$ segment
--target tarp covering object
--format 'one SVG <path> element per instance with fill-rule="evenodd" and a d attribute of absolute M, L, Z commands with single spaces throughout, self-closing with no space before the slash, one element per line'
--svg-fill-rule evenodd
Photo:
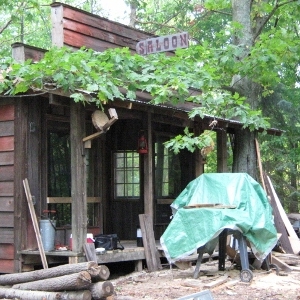
<path fill-rule="evenodd" d="M 246 173 L 208 173 L 200 176 L 189 183 L 171 205 L 174 214 L 173 218 L 160 239 L 161 245 L 169 262 L 174 262 L 183 258 L 193 253 L 200 247 L 213 240 L 225 229 L 239 230 L 247 239 L 250 243 L 253 254 L 259 259 L 262 260 L 268 255 L 275 245 L 277 241 L 277 232 L 273 222 L 272 209 L 265 192 L 258 182 Z M 216 208 L 219 206 L 205 207 L 196 207 L 205 204 L 221 204 L 224 206 L 236 207 L 234 208 Z"/>

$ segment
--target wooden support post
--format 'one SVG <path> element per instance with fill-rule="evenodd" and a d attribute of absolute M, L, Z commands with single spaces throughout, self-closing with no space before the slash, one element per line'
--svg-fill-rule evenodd
<path fill-rule="evenodd" d="M 222 131 L 217 131 L 216 135 L 217 137 L 217 172 L 220 173 L 224 173 L 228 172 L 227 159 L 228 156 L 227 151 L 227 135 L 226 131 L 220 130 Z"/>
<path fill-rule="evenodd" d="M 83 247 L 86 242 L 87 228 L 87 208 L 86 185 L 86 169 L 84 161 L 84 150 L 82 142 L 82 139 L 85 134 L 85 111 L 82 104 L 71 101 L 70 106 L 70 130 L 71 152 L 71 186 L 72 208 L 72 251 L 80 253 L 83 252 Z"/>
<path fill-rule="evenodd" d="M 142 260 L 136 260 L 135 263 L 135 271 L 140 272 L 144 269 L 143 268 Z"/>
<path fill-rule="evenodd" d="M 200 149 L 196 149 L 194 154 L 193 154 L 195 158 L 195 177 L 197 177 L 203 174 L 204 172 L 204 158 L 202 157 Z M 203 133 L 203 130 L 200 128 L 198 127 L 201 125 L 197 124 L 196 125 L 194 128 L 194 132 L 195 136 L 198 136 Z"/>
<path fill-rule="evenodd" d="M 144 210 L 145 214 L 148 214 L 151 218 L 152 221 L 153 219 L 153 193 L 154 195 L 153 188 L 153 178 L 152 159 L 153 155 L 152 146 L 152 119 L 151 112 L 148 112 L 147 119 L 147 130 L 148 150 L 148 154 L 144 154 L 144 175 L 145 173 L 144 180 Z"/>

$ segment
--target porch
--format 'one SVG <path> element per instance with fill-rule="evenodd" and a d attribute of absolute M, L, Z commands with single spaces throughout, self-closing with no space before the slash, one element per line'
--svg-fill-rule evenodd
<path fill-rule="evenodd" d="M 96 254 L 98 264 L 105 264 L 127 262 L 134 262 L 134 271 L 141 271 L 144 267 L 146 258 L 145 253 L 144 247 L 137 247 L 137 244 L 135 240 L 126 240 L 120 242 L 124 246 L 124 250 L 117 250 L 107 251 L 103 254 Z M 45 253 L 49 266 L 54 265 L 68 263 L 77 263 L 86 261 L 85 253 L 81 252 L 78 253 L 73 251 L 67 250 L 54 250 L 52 251 L 46 251 Z M 22 271 L 29 271 L 34 270 L 34 268 L 42 265 L 38 249 L 33 250 L 22 250 L 17 253 L 20 254 L 23 263 L 23 267 Z M 176 265 L 180 268 L 187 264 L 191 264 L 197 260 L 198 256 L 197 254 L 194 254 L 181 261 L 177 261 Z M 156 241 L 156 247 L 158 251 L 160 259 L 164 259 L 164 253 L 160 245 L 159 241 Z M 219 256 L 217 250 L 211 257 L 215 257 Z M 208 258 L 208 254 L 204 254 L 203 259 L 204 260 Z M 164 264 L 168 264 L 166 260 Z"/>
<path fill-rule="evenodd" d="M 98 264 L 102 264 L 124 262 L 130 261 L 134 262 L 136 271 L 141 271 L 143 267 L 143 260 L 146 260 L 145 254 L 144 247 L 137 247 L 136 241 L 132 240 L 126 240 L 121 242 L 124 247 L 124 250 L 115 250 L 107 251 L 103 254 L 96 254 Z M 55 250 L 51 251 L 44 251 L 49 265 L 52 265 L 66 263 L 76 263 L 83 262 L 87 260 L 84 252 L 76 252 L 68 250 Z M 34 266 L 41 265 L 40 253 L 38 249 L 32 250 L 22 250 L 18 252 L 22 258 L 24 271 L 34 270 Z M 159 241 L 156 241 L 157 249 L 160 249 Z M 159 251 L 160 257 L 164 257 L 162 251 Z"/>

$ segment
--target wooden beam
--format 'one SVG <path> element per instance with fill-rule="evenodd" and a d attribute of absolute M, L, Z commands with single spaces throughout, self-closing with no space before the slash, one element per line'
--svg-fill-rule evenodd
<path fill-rule="evenodd" d="M 271 182 L 267 179 L 269 178 L 265 175 L 266 181 L 265 179 L 267 190 L 268 190 L 268 194 L 271 200 L 270 202 L 273 209 L 274 221 L 277 232 L 281 234 L 280 240 L 283 248 L 284 249 L 286 253 L 294 253 L 293 249 L 286 230 L 284 222 L 283 222 L 281 214 L 276 204 L 275 196 L 273 192 L 272 193 Z"/>
<path fill-rule="evenodd" d="M 157 199 L 157 204 L 170 204 L 176 199 L 172 198 L 174 199 Z"/>
<path fill-rule="evenodd" d="M 95 133 L 86 137 L 81 140 L 84 142 L 86 142 L 92 140 L 96 138 L 107 131 L 108 128 L 118 120 L 118 119 L 114 117 L 108 121 L 103 127 L 102 131 Z"/>
<path fill-rule="evenodd" d="M 63 5 L 59 3 L 58 4 L 54 6 L 53 4 L 51 7 L 51 12 L 52 30 L 51 34 L 52 38 L 52 46 L 62 47 L 64 45 L 63 28 Z"/>
<path fill-rule="evenodd" d="M 146 260 L 147 264 L 147 267 L 150 272 L 157 271 L 162 268 L 157 248 L 156 247 L 153 228 L 153 223 L 152 218 L 150 215 L 146 214 L 140 214 L 139 217 L 140 225 L 142 233 L 143 242 L 145 253 Z"/>
<path fill-rule="evenodd" d="M 83 104 L 71 101 L 70 112 L 70 130 L 71 152 L 71 186 L 72 208 L 72 251 L 77 252 L 83 252 L 83 246 L 86 242 L 87 228 L 87 204 L 86 191 L 87 193 L 86 184 L 86 169 L 84 161 L 84 149 L 82 143 L 82 139 L 85 133 L 85 116 Z"/>
<path fill-rule="evenodd" d="M 66 204 L 67 203 L 72 203 L 72 197 L 47 197 L 47 203 L 49 204 L 62 203 Z M 101 197 L 87 197 L 87 203 L 100 203 L 101 201 Z"/>
<path fill-rule="evenodd" d="M 292 268 L 287 264 L 281 260 L 277 257 L 276 258 L 273 254 L 272 259 L 272 264 L 275 264 L 276 265 L 281 269 L 286 272 L 292 272 Z"/>
<path fill-rule="evenodd" d="M 154 210 L 153 199 L 154 192 L 153 189 L 153 158 L 152 160 L 153 155 L 152 146 L 152 121 L 151 117 L 152 117 L 151 113 L 147 113 L 147 121 L 145 125 L 147 124 L 147 130 L 148 150 L 148 154 L 143 154 L 144 156 L 144 210 L 145 214 L 149 215 L 153 221 Z"/>
<path fill-rule="evenodd" d="M 194 158 L 195 162 L 194 167 L 195 177 L 197 177 L 203 174 L 204 172 L 204 163 L 205 163 L 204 159 L 201 154 L 200 149 L 196 149 L 194 155 L 193 153 L 195 160 Z M 203 131 L 201 127 L 200 129 L 200 124 L 196 124 L 199 126 L 194 126 L 194 132 L 195 136 L 198 136 L 203 133 Z"/>
<path fill-rule="evenodd" d="M 227 134 L 225 130 L 219 130 L 216 132 L 217 142 L 217 172 L 220 173 L 224 173 L 228 172 L 227 160 L 228 156 L 227 151 Z"/>
<path fill-rule="evenodd" d="M 12 56 L 16 61 L 20 62 L 24 62 L 29 59 L 30 59 L 34 62 L 36 62 L 42 59 L 47 51 L 43 49 L 35 47 L 21 43 L 15 43 L 13 44 L 12 45 Z"/>
<path fill-rule="evenodd" d="M 288 218 L 276 193 L 271 181 L 269 177 L 267 176 L 268 183 L 269 185 L 273 200 L 275 201 L 273 208 L 276 205 L 287 232 L 289 236 L 289 238 L 293 251 L 294 254 L 299 254 L 300 250 L 300 241 L 291 223 Z"/>

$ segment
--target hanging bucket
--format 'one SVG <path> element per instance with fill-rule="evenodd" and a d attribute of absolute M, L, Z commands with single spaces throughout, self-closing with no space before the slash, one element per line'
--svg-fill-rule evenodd
<path fill-rule="evenodd" d="M 55 249 L 55 231 L 56 221 L 54 220 L 46 219 L 44 220 L 40 220 L 40 230 L 42 242 L 44 249 L 44 251 L 51 251 Z"/>

